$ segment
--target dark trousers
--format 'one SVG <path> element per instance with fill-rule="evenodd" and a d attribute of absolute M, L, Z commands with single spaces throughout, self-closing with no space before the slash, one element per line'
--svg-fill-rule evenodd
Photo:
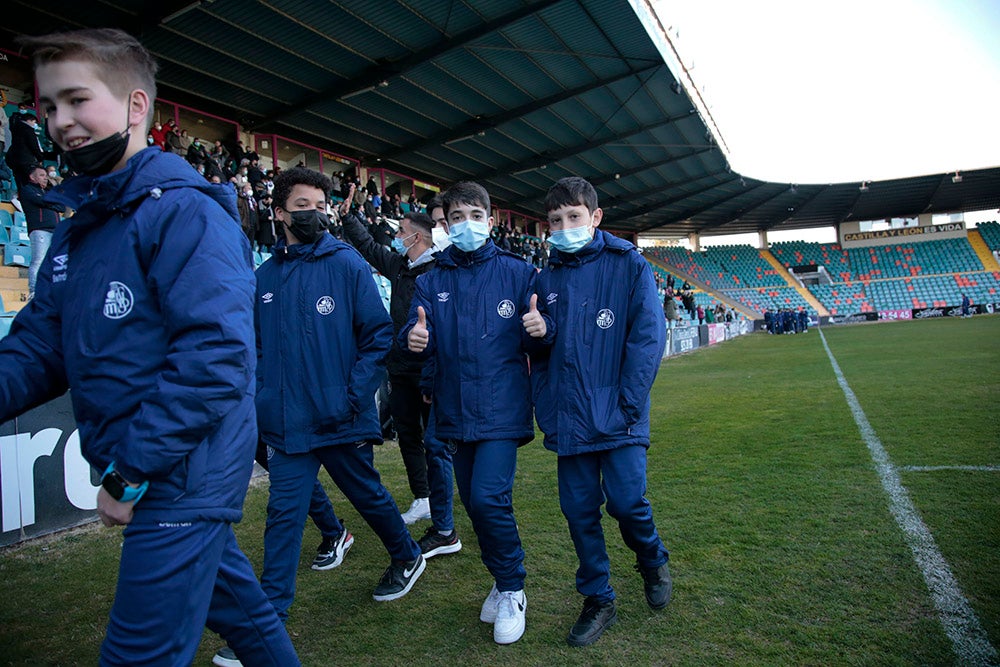
<path fill-rule="evenodd" d="M 430 406 L 423 401 L 419 386 L 420 376 L 408 374 L 394 374 L 389 376 L 391 388 L 389 398 L 390 410 L 397 435 L 400 451 L 407 474 L 409 485 L 414 498 L 428 498 L 430 494 L 427 461 L 424 444 L 424 430 L 427 424 Z"/>
<path fill-rule="evenodd" d="M 615 595 L 610 583 L 610 563 L 601 522 L 601 506 L 605 505 L 608 513 L 617 520 L 620 533 L 625 543 L 636 555 L 637 563 L 644 567 L 658 567 L 669 560 L 669 554 L 654 524 L 651 507 L 646 497 L 646 449 L 641 445 L 632 445 L 619 448 L 576 455 L 558 457 L 557 474 L 561 509 L 566 518 L 579 561 L 576 577 L 577 590 L 581 595 L 598 597 L 602 602 L 614 601 Z"/>

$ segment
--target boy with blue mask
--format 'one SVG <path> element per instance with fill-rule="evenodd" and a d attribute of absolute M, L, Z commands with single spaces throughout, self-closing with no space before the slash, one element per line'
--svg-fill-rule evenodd
<path fill-rule="evenodd" d="M 436 268 L 418 278 L 408 321 L 397 337 L 399 344 L 433 362 L 431 424 L 435 437 L 451 447 L 458 491 L 479 540 L 482 560 L 495 581 L 480 611 L 480 620 L 493 624 L 493 639 L 500 644 L 514 643 L 525 630 L 524 556 L 513 511 L 512 492 L 518 447 L 533 439 L 526 350 L 555 331 L 538 312 L 531 297 L 536 271 L 519 257 L 496 247 L 489 238 L 492 223 L 489 195 L 479 184 L 463 182 L 446 191 L 442 202 L 453 245 L 436 254 Z"/>
<path fill-rule="evenodd" d="M 558 454 L 558 482 L 560 502 L 578 556 L 577 589 L 585 598 L 583 610 L 566 639 L 572 647 L 593 644 L 617 618 L 608 558 L 601 522 L 601 506 L 606 500 L 608 513 L 617 520 L 626 545 L 637 554 L 636 568 L 644 579 L 646 601 L 652 609 L 661 609 L 669 602 L 672 589 L 667 549 L 658 535 L 646 497 L 646 449 L 650 446 L 649 394 L 663 354 L 667 333 L 652 270 L 633 245 L 597 229 L 603 217 L 593 185 L 580 177 L 563 178 L 550 188 L 545 201 L 553 248 L 548 266 L 540 273 L 535 288 L 542 313 L 554 320 L 559 331 L 542 353 L 532 355 L 532 379 L 536 421 L 544 435 L 544 446 Z"/>

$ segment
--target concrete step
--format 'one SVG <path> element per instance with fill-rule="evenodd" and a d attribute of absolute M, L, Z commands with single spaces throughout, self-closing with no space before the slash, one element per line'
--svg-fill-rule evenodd
<path fill-rule="evenodd" d="M 28 269 L 16 266 L 6 266 L 0 265 L 0 278 L 22 278 L 27 279 L 27 270 Z"/>
<path fill-rule="evenodd" d="M 28 286 L 28 282 L 27 278 L 13 277 L 4 277 L 0 276 L 0 290 L 20 290 L 27 291 Z"/>
<path fill-rule="evenodd" d="M 2 297 L 4 310 L 19 311 L 26 303 L 20 299 L 22 295 L 27 295 L 27 285 L 26 282 L 23 289 L 4 289 L 0 288 L 0 297 Z"/>

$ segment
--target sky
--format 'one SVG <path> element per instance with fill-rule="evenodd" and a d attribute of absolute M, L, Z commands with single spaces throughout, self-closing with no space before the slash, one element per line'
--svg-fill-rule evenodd
<path fill-rule="evenodd" d="M 829 183 L 887 179 L 1000 166 L 1000 0 L 839 0 L 832 2 L 773 0 L 652 0 L 663 24 L 700 89 L 726 145 L 731 166 L 736 172 L 762 180 L 795 183 Z"/>

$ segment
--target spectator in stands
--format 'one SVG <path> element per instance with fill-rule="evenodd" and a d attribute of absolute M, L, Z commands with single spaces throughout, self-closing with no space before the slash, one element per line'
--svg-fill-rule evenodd
<path fill-rule="evenodd" d="M 434 448 L 430 442 L 425 450 L 424 434 L 431 406 L 423 401 L 420 385 L 424 362 L 413 357 L 395 341 L 387 357 L 390 387 L 389 405 L 407 475 L 409 486 L 414 498 L 409 508 L 402 516 L 405 523 L 410 524 L 430 518 L 433 522 L 419 542 L 424 558 L 460 551 L 461 543 L 454 528 L 452 513 L 453 480 L 450 454 L 445 446 Z M 434 267 L 431 229 L 434 222 L 426 214 L 408 213 L 401 219 L 390 250 L 375 241 L 358 215 L 352 211 L 343 217 L 344 236 L 376 270 L 391 281 L 391 294 L 389 308 L 394 330 L 397 334 L 407 321 L 417 279 Z"/>
<path fill-rule="evenodd" d="M 65 211 L 65 206 L 61 204 L 46 202 L 45 197 L 48 186 L 48 173 L 44 167 L 37 165 L 29 171 L 28 182 L 19 190 L 19 197 L 27 223 L 31 249 L 31 261 L 28 274 L 28 299 L 33 298 L 35 290 L 38 271 L 49 248 L 54 230 L 60 219 L 59 213 Z"/>
<path fill-rule="evenodd" d="M 699 325 L 705 324 L 705 311 L 702 305 L 698 305 L 696 308 L 696 312 Z"/>
<path fill-rule="evenodd" d="M 62 176 L 59 174 L 58 170 L 55 166 L 51 165 L 47 168 L 47 178 L 49 187 L 55 187 L 61 184 L 63 180 Z"/>
<path fill-rule="evenodd" d="M 434 247 L 436 251 L 441 251 L 448 247 L 451 243 L 449 236 L 449 226 L 445 216 L 441 197 L 438 195 L 432 199 L 428 205 L 428 214 L 434 223 L 432 230 L 432 235 Z"/>
<path fill-rule="evenodd" d="M 195 137 L 191 142 L 187 149 L 186 158 L 188 162 L 195 166 L 204 165 L 208 156 L 207 152 L 200 138 Z"/>
<path fill-rule="evenodd" d="M 78 212 L 58 227 L 36 283 L 36 295 L 18 315 L 8 336 L 0 342 L 0 422 L 72 389 L 81 453 L 103 475 L 95 506 L 106 526 L 128 525 L 122 536 L 118 581 L 99 661 L 102 665 L 191 664 L 206 624 L 236 644 L 240 657 L 256 665 L 299 665 L 287 634 L 236 543 L 231 524 L 240 519 L 256 440 L 253 399 L 253 276 L 247 246 L 238 233 L 233 195 L 199 180 L 182 161 L 158 149 L 144 150 L 156 95 L 155 62 L 138 41 L 121 30 L 99 29 L 20 38 L 32 54 L 39 97 L 47 112 L 50 132 L 75 176 L 49 197 Z"/>
<path fill-rule="evenodd" d="M 271 195 L 265 193 L 260 200 L 258 210 L 258 219 L 256 235 L 256 241 L 258 249 L 262 252 L 266 252 L 270 253 L 272 248 L 276 241 L 276 233 Z"/>
<path fill-rule="evenodd" d="M 385 489 L 373 464 L 373 444 L 383 442 L 374 397 L 384 372 L 384 357 L 391 347 L 392 325 L 372 279 L 371 270 L 358 253 L 326 232 L 328 221 L 325 208 L 332 183 L 325 175 L 302 167 L 283 170 L 275 180 L 274 199 L 275 214 L 284 229 L 273 256 L 257 270 L 256 328 L 259 354 L 257 408 L 260 437 L 270 449 L 270 493 L 264 543 L 263 587 L 283 620 L 294 599 L 296 573 L 310 494 L 321 465 L 381 540 L 393 560 L 373 592 L 375 601 L 389 601 L 406 595 L 426 567 L 418 544 L 412 539 L 389 492 Z"/>
<path fill-rule="evenodd" d="M 368 195 L 373 197 L 379 195 L 380 193 L 378 186 L 375 180 L 373 175 L 369 175 L 368 181 L 367 181 L 365 189 Z"/>
<path fill-rule="evenodd" d="M 214 143 L 209 153 L 209 157 L 212 158 L 225 172 L 225 167 L 229 159 L 229 152 L 223 144 L 222 141 L 217 139 Z"/>
<path fill-rule="evenodd" d="M 369 225 L 374 225 L 381 221 L 381 216 L 379 216 L 378 211 L 373 202 L 373 195 L 367 193 L 362 208 L 364 216 L 367 220 Z M 390 242 L 387 237 L 385 245 L 388 245 Z"/>
<path fill-rule="evenodd" d="M 655 611 L 668 605 L 672 591 L 668 550 L 658 534 L 649 502 L 644 496 L 646 485 L 647 449 L 650 445 L 650 392 L 665 349 L 666 335 L 652 269 L 633 245 L 597 229 L 603 217 L 593 185 L 578 176 L 560 179 L 548 190 L 545 200 L 553 250 L 547 267 L 538 277 L 532 302 L 538 304 L 541 318 L 550 317 L 556 329 L 548 336 L 543 322 L 541 340 L 549 349 L 531 356 L 536 418 L 547 449 L 556 452 L 559 499 L 579 561 L 576 578 L 577 591 L 585 597 L 582 611 L 566 639 L 571 646 L 586 646 L 598 640 L 605 629 L 616 621 L 615 593 L 611 585 L 609 559 L 601 525 L 603 503 L 616 520 L 625 544 L 636 553 L 636 568 L 643 578 L 646 603 Z M 525 331 L 532 333 L 526 317 Z"/>
<path fill-rule="evenodd" d="M 257 185 L 257 184 L 266 180 L 266 175 L 259 165 L 259 159 L 254 159 L 251 157 L 247 170 L 247 178 L 252 187 Z M 273 178 L 272 180 L 272 190 L 273 188 Z"/>
<path fill-rule="evenodd" d="M 668 328 L 674 328 L 678 320 L 680 320 L 680 316 L 678 312 L 675 297 L 673 296 L 671 288 L 667 288 L 665 297 L 664 298 L 664 312 Z"/>
<path fill-rule="evenodd" d="M 43 163 L 44 155 L 36 130 L 38 126 L 37 117 L 31 112 L 26 111 L 11 117 L 11 144 L 6 155 L 6 161 L 12 171 L 16 182 L 19 189 L 29 182 L 29 176 L 33 167 Z"/>
<path fill-rule="evenodd" d="M 240 189 L 240 196 L 237 202 L 237 206 L 243 231 L 251 243 L 255 241 L 258 225 L 258 204 L 253 195 L 253 189 L 248 182 Z"/>
<path fill-rule="evenodd" d="M 179 155 L 185 155 L 187 150 L 185 146 L 182 145 L 182 140 L 180 130 L 173 126 L 166 135 L 166 150 Z"/>
<path fill-rule="evenodd" d="M 167 149 L 166 139 L 169 130 L 163 126 L 163 124 L 158 121 L 153 124 L 153 126 L 150 131 L 154 143 L 161 148 L 162 151 Z"/>
<path fill-rule="evenodd" d="M 971 300 L 969 296 L 963 292 L 961 302 L 961 309 L 962 317 L 965 318 L 971 317 Z"/>
<path fill-rule="evenodd" d="M 396 338 L 412 352 L 434 360 L 432 427 L 438 439 L 452 443 L 455 478 L 461 498 L 479 540 L 481 559 L 495 581 L 480 611 L 480 620 L 494 624 L 494 640 L 502 645 L 516 642 L 525 632 L 524 555 L 514 515 L 512 492 L 518 447 L 533 439 L 527 358 L 525 354 L 528 343 L 518 315 L 527 315 L 536 272 L 517 257 L 498 249 L 489 237 L 493 223 L 488 192 L 478 184 L 461 181 L 443 194 L 443 210 L 449 221 L 452 245 L 437 254 L 435 268 L 418 278 L 408 321 Z"/>

